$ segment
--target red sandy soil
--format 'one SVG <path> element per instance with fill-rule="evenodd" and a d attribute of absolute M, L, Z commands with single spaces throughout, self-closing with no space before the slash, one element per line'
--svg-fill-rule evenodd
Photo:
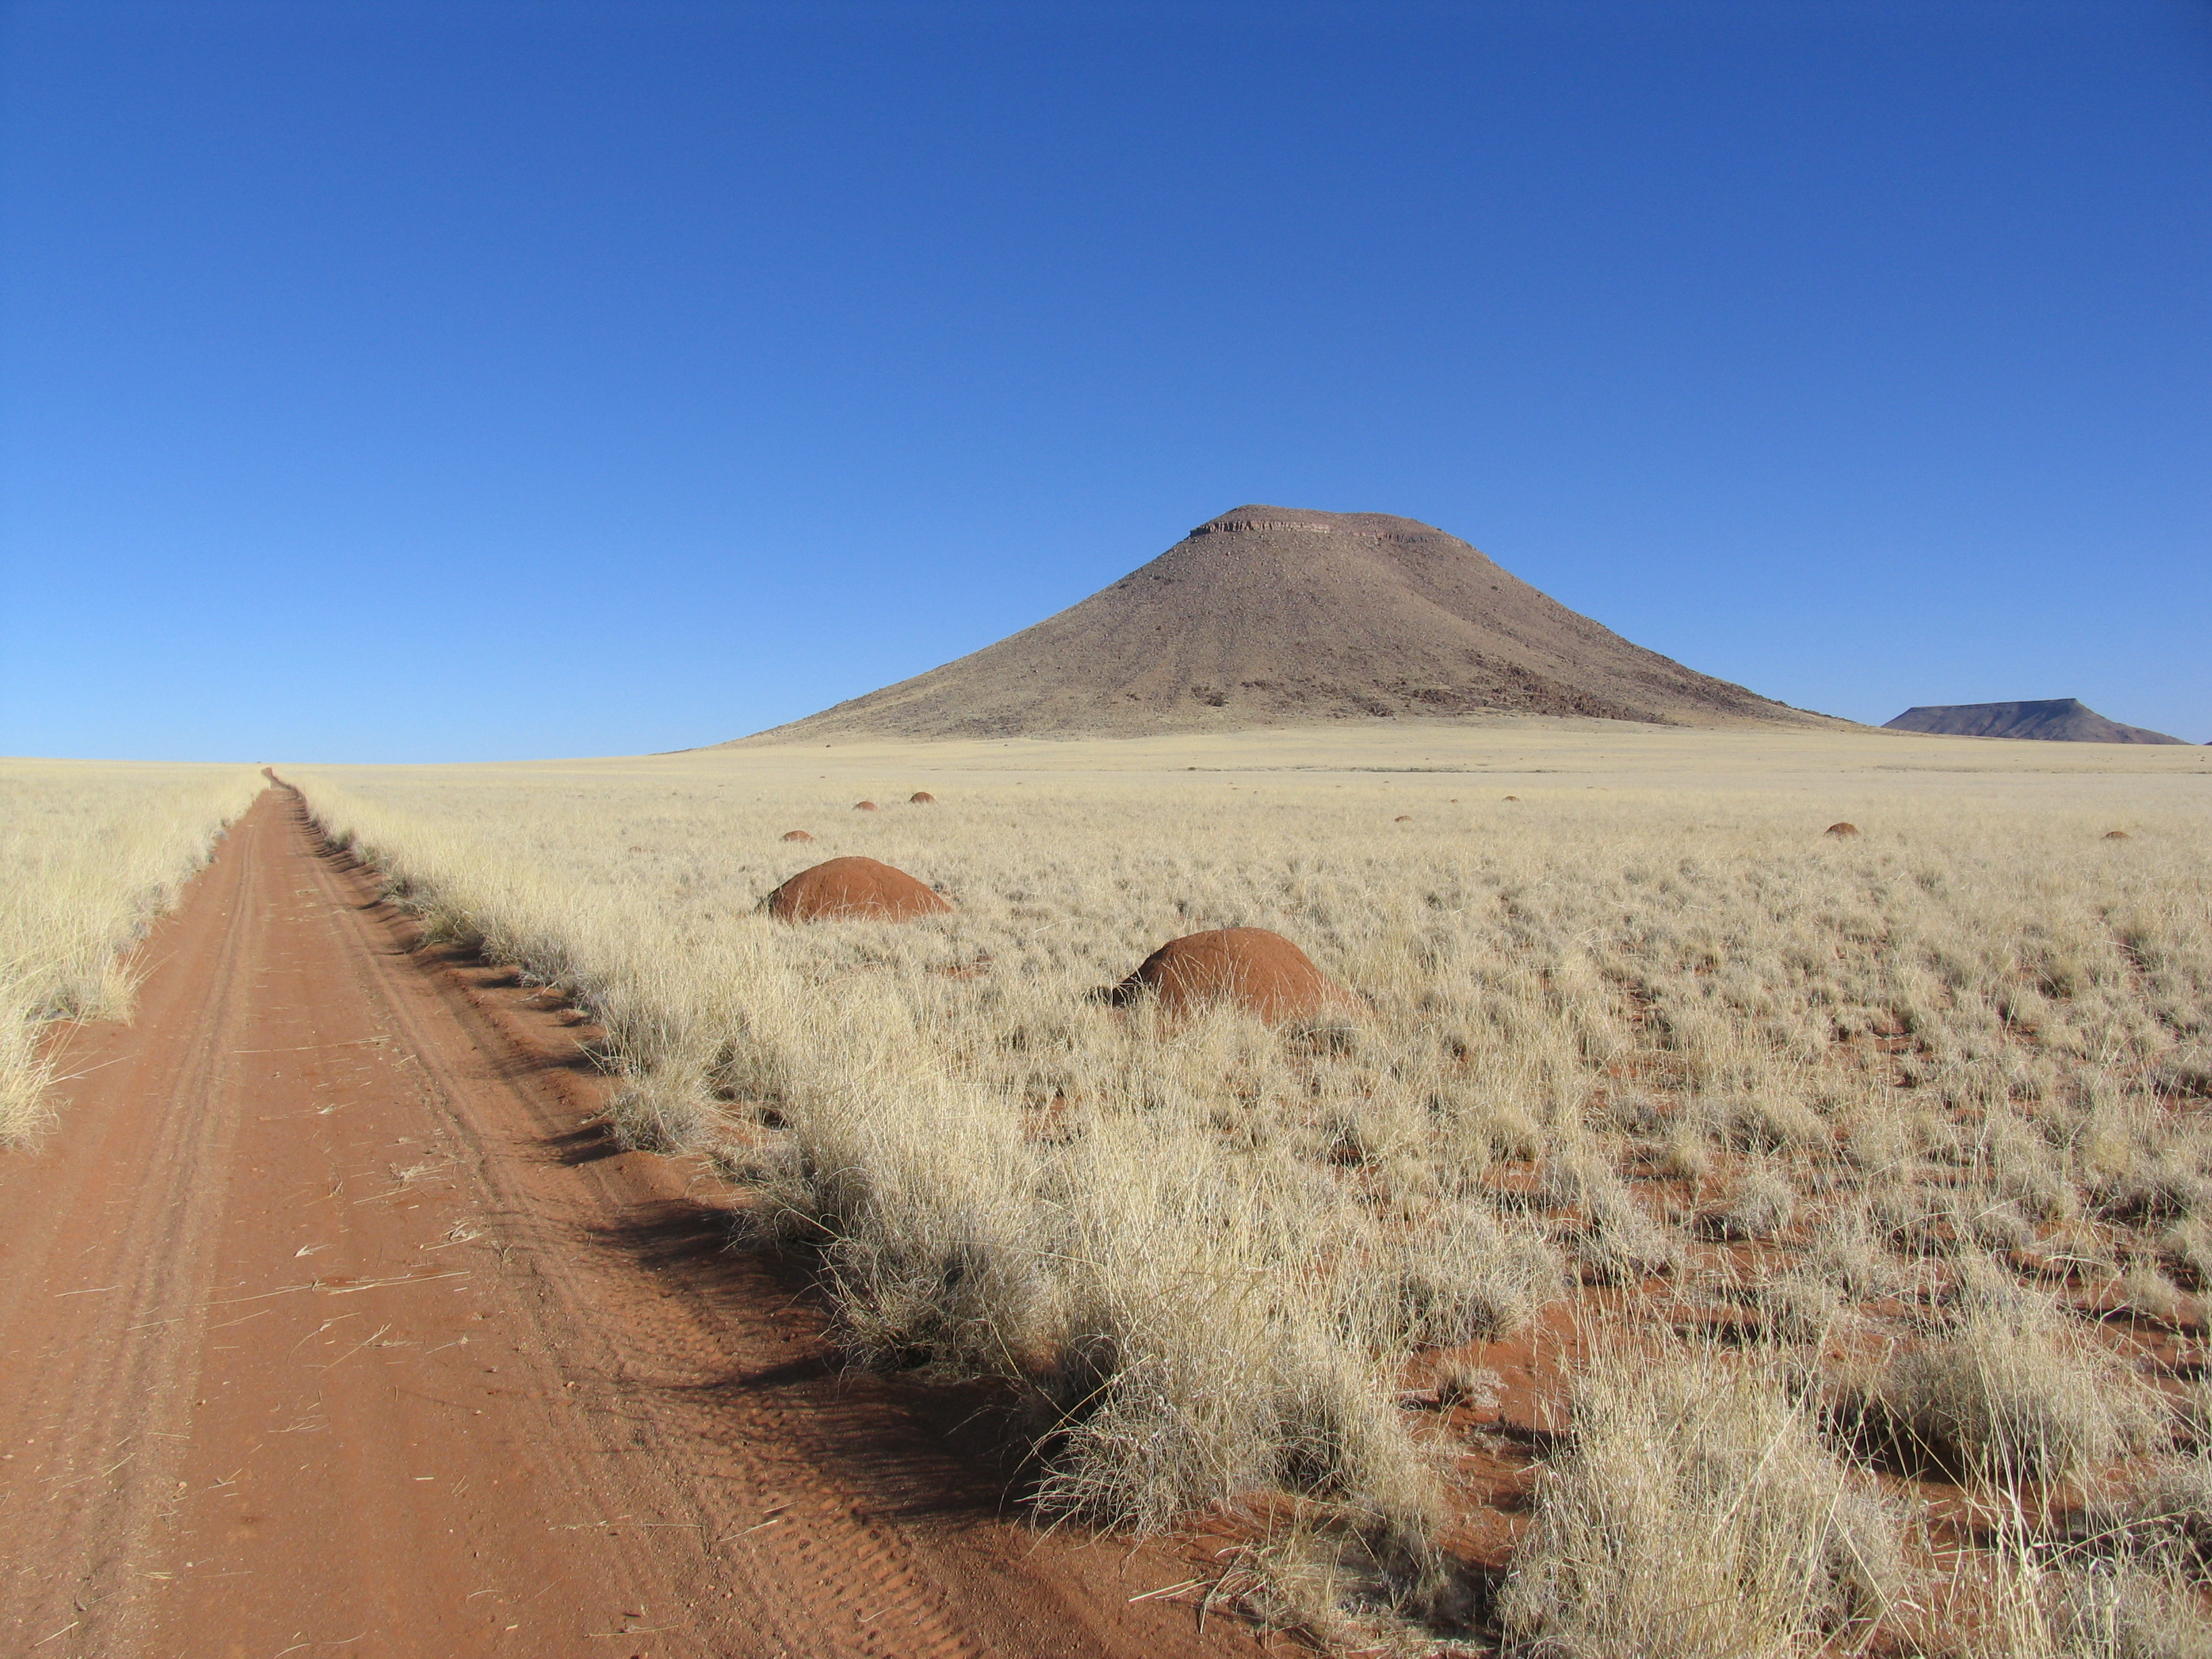
<path fill-rule="evenodd" d="M 276 1659 L 277 1656 L 1169 1655 L 1257 1650 L 1250 1633 L 1173 1600 L 1129 1600 L 1203 1571 L 1186 1553 L 1035 1535 L 1011 1512 L 1006 1464 L 976 1448 L 967 1402 L 843 1374 L 803 1288 L 761 1260 L 727 1252 L 715 1184 L 695 1164 L 617 1150 L 597 1119 L 605 1085 L 580 1055 L 581 1017 L 504 972 L 422 951 L 362 871 L 322 850 L 292 797 L 272 790 L 234 830 L 179 914 L 155 932 L 137 1021 L 70 1033 L 62 1125 L 43 1152 L 0 1156 L 0 1558 L 8 1570 L 0 1650 L 50 1659 Z"/>

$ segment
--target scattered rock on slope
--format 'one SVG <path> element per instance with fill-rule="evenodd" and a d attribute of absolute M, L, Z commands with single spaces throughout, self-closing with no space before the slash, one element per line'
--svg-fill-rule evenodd
<path fill-rule="evenodd" d="M 1887 723 L 1884 728 L 1934 734 L 2045 740 L 2140 744 L 2179 744 L 2186 741 L 2153 731 L 2115 722 L 2087 708 L 2076 698 L 1943 706 L 1915 706 Z"/>
<path fill-rule="evenodd" d="M 1248 506 L 1207 522 L 1158 558 L 1066 611 L 959 660 L 743 742 L 768 744 L 862 736 L 905 739 L 1139 734 L 1397 717 L 1505 713 L 1588 716 L 1669 724 L 1814 723 L 1819 720 L 1675 663 L 1559 605 L 1455 537 L 1407 518 Z"/>
<path fill-rule="evenodd" d="M 907 872 L 864 855 L 836 858 L 801 872 L 785 881 L 769 896 L 764 905 L 772 916 L 792 922 L 836 920 L 902 921 L 953 908 L 946 900 Z"/>
<path fill-rule="evenodd" d="M 1164 1012 L 1175 1015 L 1214 1001 L 1232 1001 L 1270 1023 L 1311 1018 L 1351 1007 L 1349 994 L 1329 981 L 1295 944 L 1278 933 L 1260 928 L 1237 927 L 1206 932 L 1175 939 L 1158 949 L 1112 993 L 1115 1002 L 1125 1005 L 1148 992 L 1157 996 Z"/>

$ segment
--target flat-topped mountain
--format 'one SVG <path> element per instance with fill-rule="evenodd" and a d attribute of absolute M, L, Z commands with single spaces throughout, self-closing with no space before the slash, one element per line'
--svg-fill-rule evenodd
<path fill-rule="evenodd" d="M 1067 610 L 960 659 L 744 741 L 780 742 L 868 737 L 902 739 L 1146 734 L 1382 717 L 1432 717 L 1504 712 L 1698 725 L 1818 720 L 1641 647 L 1547 597 L 1458 538 L 1407 518 L 1245 506 L 1206 523 L 1158 558 Z"/>
<path fill-rule="evenodd" d="M 1885 728 L 1926 733 L 2046 740 L 2160 744 L 2185 744 L 2185 740 L 2147 729 L 2117 723 L 2089 709 L 2076 698 L 1912 708 L 1887 723 Z"/>

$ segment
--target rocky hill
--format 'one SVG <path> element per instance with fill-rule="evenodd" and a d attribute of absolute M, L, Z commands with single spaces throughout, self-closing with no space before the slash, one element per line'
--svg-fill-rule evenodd
<path fill-rule="evenodd" d="M 1243 507 L 1202 525 L 1160 556 L 1067 610 L 958 660 L 743 741 L 774 743 L 870 737 L 904 739 L 1139 734 L 1385 718 L 1443 718 L 1500 712 L 1586 716 L 1667 724 L 1811 723 L 1820 720 L 1641 647 L 1548 598 L 1455 537 L 1406 518 L 1255 506 Z"/>

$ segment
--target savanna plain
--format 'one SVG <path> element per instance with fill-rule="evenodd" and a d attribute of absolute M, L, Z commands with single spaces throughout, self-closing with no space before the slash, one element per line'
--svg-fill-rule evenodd
<path fill-rule="evenodd" d="M 1504 720 L 1485 727 L 1130 741 L 731 750 L 578 765 L 287 771 L 329 833 L 372 861 L 431 931 L 568 992 L 599 1024 L 620 1133 L 638 1147 L 701 1155 L 743 1194 L 738 1244 L 806 1258 L 854 1364 L 990 1386 L 1030 1458 L 1024 1498 L 1041 1525 L 1223 1530 L 1222 1568 L 1187 1593 L 1353 1647 L 1462 1642 L 1560 1654 L 1869 1651 L 2144 1654 L 2208 1651 L 2203 1583 L 2212 1543 L 2212 1401 L 2200 1381 L 2212 1238 L 2212 878 L 2202 753 L 1825 733 L 1781 736 Z M 1231 1005 L 1176 1017 L 1100 996 L 1167 939 L 1231 925 L 1273 928 L 1300 945 L 1352 999 L 1327 1018 L 1272 1026 Z M 902 923 L 771 921 L 763 897 L 805 865 L 851 853 L 895 864 L 951 899 L 950 913 Z"/>
<path fill-rule="evenodd" d="M 434 940 L 514 966 L 582 1009 L 628 1145 L 693 1160 L 733 1194 L 736 1249 L 784 1252 L 806 1266 L 852 1365 L 978 1388 L 1020 1453 L 1014 1496 L 1039 1526 L 1203 1534 L 1214 1565 L 1174 1594 L 1344 1650 L 1746 1656 L 1825 1652 L 2148 1656 L 2212 1653 L 2212 1396 L 2201 1381 L 2212 1259 L 2212 769 L 2203 752 L 1822 732 L 1779 735 L 1499 719 L 1496 723 L 1125 741 L 725 750 L 625 761 L 416 769 L 279 768 L 335 843 L 369 862 Z M 1169 939 L 1228 926 L 1279 932 L 1349 994 L 1325 1016 L 1271 1024 L 1226 1002 L 1188 1013 L 1102 995 Z M 911 921 L 776 922 L 762 901 L 796 871 L 845 854 L 885 860 L 935 888 L 954 908 Z M 256 779 L 170 783 L 174 818 L 146 878 L 77 902 L 112 954 Z M 57 775 L 8 774 L 61 845 L 85 813 L 142 814 Z M 21 992 L 9 1028 L 35 1055 L 36 1022 L 93 992 Z M 16 983 L 94 985 L 83 952 L 71 979 L 18 967 Z"/>

